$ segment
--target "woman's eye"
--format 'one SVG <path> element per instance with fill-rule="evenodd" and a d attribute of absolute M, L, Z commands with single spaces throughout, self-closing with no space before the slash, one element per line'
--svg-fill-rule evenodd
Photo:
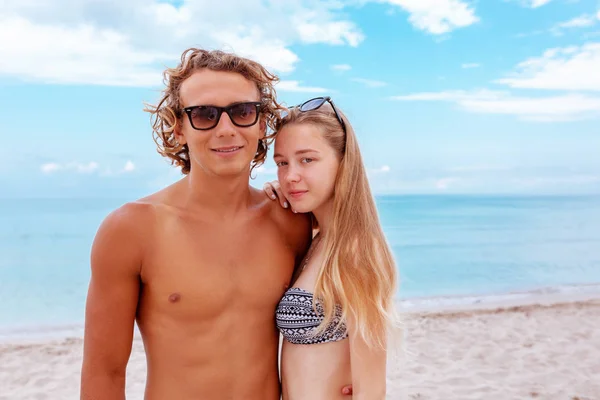
<path fill-rule="evenodd" d="M 276 165 L 278 167 L 280 167 L 286 164 L 285 162 L 281 161 L 279 162 L 277 162 Z"/>
<path fill-rule="evenodd" d="M 311 158 L 304 158 L 303 157 L 302 162 L 307 163 L 309 163 L 313 161 L 313 159 Z"/>

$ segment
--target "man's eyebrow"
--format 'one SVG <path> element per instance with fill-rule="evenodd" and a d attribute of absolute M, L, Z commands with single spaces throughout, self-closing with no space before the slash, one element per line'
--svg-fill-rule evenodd
<path fill-rule="evenodd" d="M 234 105 L 246 103 L 260 102 L 260 100 L 253 99 L 249 99 L 247 100 L 243 100 L 235 101 L 223 106 L 217 106 L 216 104 L 208 102 L 204 103 L 200 102 L 196 102 L 189 106 L 183 107 L 182 108 L 194 107 L 201 106 L 209 106 L 224 107 L 228 107 Z"/>
<path fill-rule="evenodd" d="M 316 150 L 312 149 L 302 149 L 297 151 L 293 154 L 297 155 L 314 152 L 315 153 L 320 153 Z M 273 157 L 275 158 L 278 157 L 282 157 L 284 156 L 278 153 L 275 153 Z"/>

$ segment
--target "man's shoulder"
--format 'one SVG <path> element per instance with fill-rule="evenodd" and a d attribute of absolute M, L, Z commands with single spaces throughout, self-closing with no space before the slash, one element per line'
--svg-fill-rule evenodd
<path fill-rule="evenodd" d="M 120 274 L 125 272 L 139 274 L 141 263 L 145 251 L 149 246 L 149 236 L 152 208 L 152 204 L 141 201 L 133 201 L 124 204 L 110 212 L 101 223 L 96 233 L 91 250 L 92 268 L 96 271 L 104 271 L 103 274 Z"/>
<path fill-rule="evenodd" d="M 290 227 L 288 226 L 304 225 L 310 222 L 310 218 L 305 214 L 297 214 L 293 212 L 288 208 L 284 208 L 280 205 L 278 200 L 273 200 L 269 198 L 263 190 L 251 188 L 255 204 L 256 204 L 268 214 L 272 221 L 279 225 Z"/>
<path fill-rule="evenodd" d="M 270 200 L 264 191 L 260 191 L 261 200 L 262 206 L 266 209 L 270 219 L 277 226 L 278 230 L 284 234 L 290 243 L 302 250 L 310 242 L 312 222 L 309 214 L 295 213 L 288 208 L 282 208 L 278 201 Z"/>
<path fill-rule="evenodd" d="M 288 208 L 284 208 L 276 201 L 272 201 L 272 208 L 271 213 L 275 222 L 281 226 L 281 227 L 300 234 L 301 236 L 306 234 L 306 232 L 310 231 L 311 225 L 311 219 L 309 214 L 295 213 Z"/>
<path fill-rule="evenodd" d="M 146 232 L 154 219 L 154 215 L 156 211 L 156 204 L 152 202 L 149 198 L 144 198 L 125 203 L 113 210 L 105 217 L 100 226 L 98 233 L 104 233 L 114 235 L 118 235 L 131 238 L 137 232 Z"/>
<path fill-rule="evenodd" d="M 141 199 L 125 203 L 119 207 L 110 212 L 104 220 L 107 221 L 114 225 L 128 226 L 126 225 L 138 226 L 148 220 L 148 219 L 155 211 L 156 205 L 143 199 Z"/>

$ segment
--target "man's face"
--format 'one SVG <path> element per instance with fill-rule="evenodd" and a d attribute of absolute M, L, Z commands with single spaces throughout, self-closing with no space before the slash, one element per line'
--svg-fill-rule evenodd
<path fill-rule="evenodd" d="M 266 125 L 262 116 L 255 125 L 247 127 L 236 126 L 232 121 L 227 113 L 223 112 L 218 123 L 213 129 L 201 130 L 194 129 L 187 115 L 184 113 L 181 126 L 176 131 L 176 136 L 179 143 L 188 145 L 192 171 L 195 167 L 212 176 L 235 176 L 248 173 L 250 164 L 256 153 L 259 139 L 265 136 L 266 130 Z M 256 84 L 237 73 L 231 72 L 221 72 L 204 69 L 193 74 L 182 83 L 180 90 L 181 103 L 183 108 L 195 106 L 211 106 L 226 107 L 236 103 L 260 101 L 260 96 Z"/>

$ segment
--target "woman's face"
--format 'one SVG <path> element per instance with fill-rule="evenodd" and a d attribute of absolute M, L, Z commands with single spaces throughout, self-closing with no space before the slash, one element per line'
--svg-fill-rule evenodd
<path fill-rule="evenodd" d="M 311 212 L 332 201 L 336 177 L 339 165 L 338 155 L 325 139 L 321 130 L 313 124 L 292 123 L 284 126 L 278 133 L 275 142 L 275 148 L 274 160 L 277 166 L 279 183 L 293 210 L 304 213 Z"/>

